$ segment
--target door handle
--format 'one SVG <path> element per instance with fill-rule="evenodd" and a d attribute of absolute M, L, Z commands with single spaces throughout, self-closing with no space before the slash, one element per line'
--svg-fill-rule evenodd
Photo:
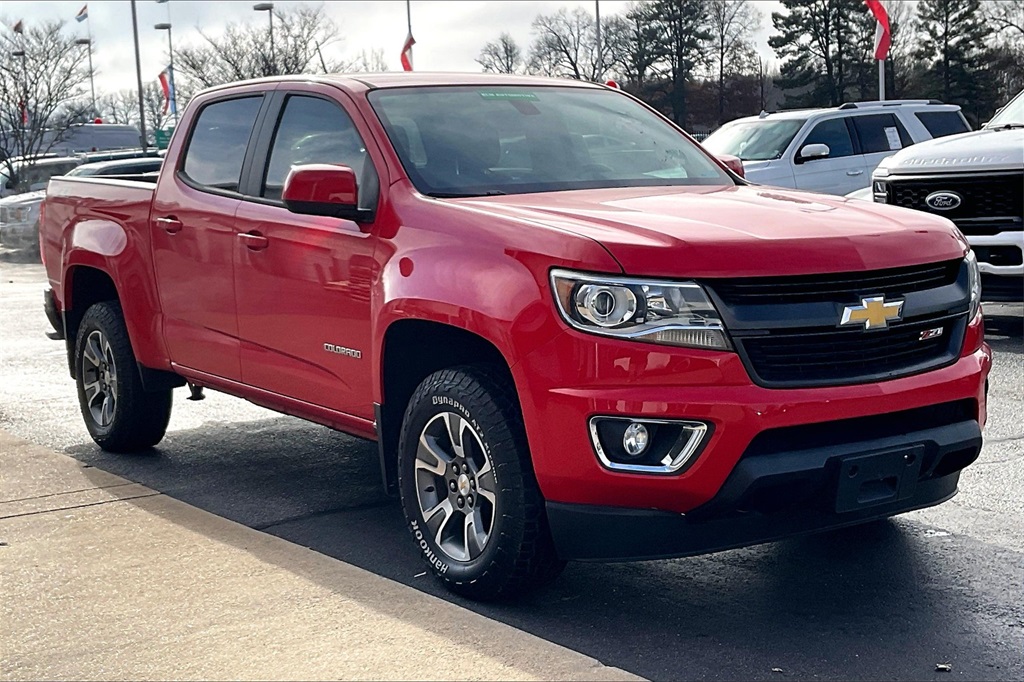
<path fill-rule="evenodd" d="M 851 170 L 846 172 L 846 175 L 851 176 L 856 176 L 860 175 L 864 173 L 864 170 Z"/>
<path fill-rule="evenodd" d="M 183 223 L 179 220 L 172 216 L 166 216 L 164 217 L 159 217 L 155 219 L 156 224 L 170 234 L 175 234 L 179 232 L 183 229 Z"/>
<path fill-rule="evenodd" d="M 254 231 L 247 233 L 239 233 L 237 236 L 247 248 L 253 251 L 258 251 L 266 249 L 269 245 L 269 241 L 268 238 Z"/>

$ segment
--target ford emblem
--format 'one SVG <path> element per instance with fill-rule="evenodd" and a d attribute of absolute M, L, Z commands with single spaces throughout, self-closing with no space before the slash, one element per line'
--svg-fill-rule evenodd
<path fill-rule="evenodd" d="M 926 205 L 934 210 L 947 211 L 955 209 L 961 205 L 962 201 L 962 197 L 955 192 L 947 191 L 938 191 L 930 194 L 925 198 Z"/>

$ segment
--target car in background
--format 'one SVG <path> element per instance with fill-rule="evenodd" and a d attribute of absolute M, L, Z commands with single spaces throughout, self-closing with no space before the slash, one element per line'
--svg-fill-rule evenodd
<path fill-rule="evenodd" d="M 59 134 L 54 132 L 44 136 L 43 148 L 51 152 L 64 155 L 110 150 L 139 148 L 141 144 L 141 135 L 139 129 L 133 125 L 85 123 L 73 125 Z"/>
<path fill-rule="evenodd" d="M 0 200 L 0 245 L 17 248 L 26 246 L 38 250 L 38 234 L 40 206 L 45 196 L 45 188 L 35 191 L 11 196 Z M 164 158 L 152 156 L 126 158 L 87 163 L 73 167 L 66 172 L 53 174 L 53 176 L 133 176 L 135 180 L 141 175 L 158 171 Z M 77 157 L 75 161 L 80 163 L 82 159 Z"/>
<path fill-rule="evenodd" d="M 0 165 L 0 198 L 45 189 L 50 177 L 64 175 L 83 163 L 82 159 L 77 157 L 50 155 L 40 157 L 15 157 L 5 162 Z"/>
<path fill-rule="evenodd" d="M 1024 94 L 1023 90 L 979 130 L 928 142 L 900 152 L 884 160 L 875 171 L 872 178 L 871 194 L 874 201 L 922 211 L 951 219 L 969 241 L 979 261 L 983 300 L 990 303 L 1009 303 L 1018 312 L 1024 299 Z M 994 310 L 996 306 L 987 306 L 985 311 Z"/>
<path fill-rule="evenodd" d="M 742 159 L 745 178 L 751 182 L 842 195 L 867 186 L 872 172 L 882 159 L 904 148 L 926 140 L 971 131 L 958 106 L 944 104 L 935 100 L 894 100 L 890 101 L 849 103 L 833 108 L 784 111 L 737 119 L 720 127 L 703 142 L 703 146 L 716 155 L 732 155 Z"/>

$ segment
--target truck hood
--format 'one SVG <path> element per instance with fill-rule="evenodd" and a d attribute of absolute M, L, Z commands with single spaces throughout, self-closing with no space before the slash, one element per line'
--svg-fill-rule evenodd
<path fill-rule="evenodd" d="M 585 190 L 449 200 L 467 207 L 592 238 L 604 246 L 628 274 L 670 277 L 714 277 L 788 275 L 870 270 L 921 264 L 962 257 L 967 244 L 950 221 L 920 212 L 794 190 L 745 186 L 737 187 L 673 187 Z"/>
<path fill-rule="evenodd" d="M 0 205 L 11 208 L 26 203 L 33 203 L 42 201 L 45 197 L 45 191 L 36 191 L 17 194 L 0 199 Z"/>
<path fill-rule="evenodd" d="M 906 148 L 882 161 L 875 173 L 875 177 L 884 177 L 887 172 L 891 174 L 929 173 L 951 171 L 962 172 L 1024 170 L 1024 129 L 984 129 L 945 137 L 919 143 Z"/>

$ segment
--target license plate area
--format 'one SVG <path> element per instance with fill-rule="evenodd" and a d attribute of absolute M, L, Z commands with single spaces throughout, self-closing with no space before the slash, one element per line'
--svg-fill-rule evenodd
<path fill-rule="evenodd" d="M 913 496 L 918 481 L 925 452 L 923 444 L 909 447 L 900 447 L 874 453 L 843 458 L 840 462 L 838 486 L 835 509 L 838 514 L 900 501 Z"/>

